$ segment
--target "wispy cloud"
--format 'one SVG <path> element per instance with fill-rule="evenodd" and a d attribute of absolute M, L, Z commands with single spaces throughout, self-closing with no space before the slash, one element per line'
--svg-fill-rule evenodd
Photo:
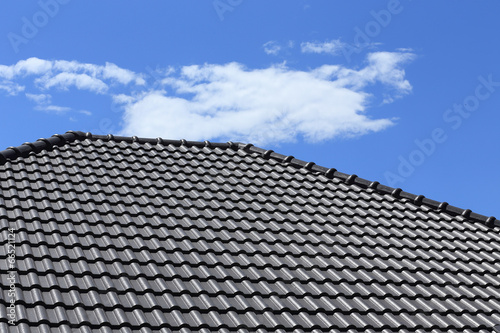
<path fill-rule="evenodd" d="M 36 106 L 35 105 L 34 109 L 40 111 L 45 111 L 59 113 L 61 114 L 71 110 L 71 108 L 69 107 L 65 107 L 54 105 L 52 103 L 52 96 L 49 94 L 37 94 L 25 93 L 26 97 L 30 100 L 34 102 L 35 102 Z"/>
<path fill-rule="evenodd" d="M 49 89 L 53 87 L 65 90 L 72 87 L 82 90 L 88 90 L 94 92 L 103 93 L 107 91 L 110 85 L 115 84 L 128 85 L 126 84 L 144 85 L 145 81 L 142 75 L 137 74 L 129 70 L 120 68 L 116 65 L 111 63 L 100 65 L 61 60 L 46 60 L 35 58 L 30 58 L 26 60 L 22 60 L 11 66 L 0 65 L 0 78 L 4 82 L 13 83 L 14 80 L 31 76 L 37 77 L 34 81 L 40 89 Z"/>
<path fill-rule="evenodd" d="M 275 41 L 268 41 L 263 45 L 264 51 L 267 54 L 272 55 L 276 55 L 280 52 L 281 48 L 281 46 Z"/>
<path fill-rule="evenodd" d="M 36 58 L 28 58 L 9 66 L 0 64 L 0 91 L 4 91 L 10 96 L 14 96 L 24 91 L 27 98 L 35 103 L 35 110 L 51 112 L 62 114 L 73 109 L 52 104 L 52 95 L 47 93 L 52 90 L 63 91 L 74 89 L 100 94 L 108 94 L 111 87 L 119 86 L 131 88 L 145 86 L 144 74 L 137 74 L 130 70 L 121 68 L 111 63 L 100 65 L 61 60 L 47 60 Z M 33 87 L 27 92 L 30 82 Z"/>
<path fill-rule="evenodd" d="M 78 112 L 87 116 L 91 116 L 92 114 L 93 113 L 87 110 L 81 110 Z"/>
<path fill-rule="evenodd" d="M 14 96 L 25 90 L 25 87 L 9 80 L 1 80 L 0 83 L 0 90 L 2 90 L 6 92 L 8 96 Z"/>
<path fill-rule="evenodd" d="M 318 53 L 316 54 L 324 53 L 332 55 L 336 55 L 340 53 L 345 45 L 339 40 L 330 40 L 323 42 L 305 42 L 301 43 L 301 51 L 304 53 Z"/>
<path fill-rule="evenodd" d="M 27 93 L 25 94 L 28 99 L 38 104 L 49 104 L 51 101 L 51 95 L 47 94 L 35 94 Z"/>
<path fill-rule="evenodd" d="M 34 81 L 41 87 L 46 90 L 55 87 L 63 90 L 67 90 L 71 87 L 75 87 L 80 90 L 86 90 L 98 93 L 105 93 L 108 89 L 108 85 L 101 80 L 95 77 L 91 77 L 90 75 L 86 74 L 78 74 L 66 72 L 63 72 L 53 76 L 44 75 Z"/>
<path fill-rule="evenodd" d="M 59 113 L 64 113 L 71 110 L 71 108 L 54 105 L 37 105 L 35 108 L 35 110 L 52 112 Z"/>
<path fill-rule="evenodd" d="M 266 54 L 276 56 L 279 54 L 290 54 L 291 49 L 293 49 L 296 43 L 292 40 L 288 40 L 290 41 L 281 42 L 275 41 L 269 41 L 263 44 L 262 46 Z"/>

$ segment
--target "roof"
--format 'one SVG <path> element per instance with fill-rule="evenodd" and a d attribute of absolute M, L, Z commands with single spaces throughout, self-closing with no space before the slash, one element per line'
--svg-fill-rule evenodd
<path fill-rule="evenodd" d="M 0 199 L 1 257 L 6 259 L 10 245 L 15 245 L 15 271 L 7 260 L 0 260 L 2 295 L 0 302 L 0 331 L 6 332 L 329 332 L 492 332 L 500 322 L 500 247 L 499 220 L 343 173 L 247 144 L 198 142 L 130 137 L 101 136 L 72 131 L 0 152 Z M 15 307 L 15 327 L 8 323 L 11 300 Z M 13 287 L 9 272 L 16 271 Z"/>

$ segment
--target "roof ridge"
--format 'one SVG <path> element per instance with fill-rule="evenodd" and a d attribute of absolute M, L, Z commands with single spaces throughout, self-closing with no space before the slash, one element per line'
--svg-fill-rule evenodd
<path fill-rule="evenodd" d="M 7 161 L 16 159 L 19 157 L 26 157 L 29 153 L 33 152 L 38 153 L 44 150 L 48 150 L 56 146 L 62 146 L 62 145 L 82 138 L 83 132 L 73 131 L 69 131 L 64 134 L 55 134 L 51 137 L 47 138 L 41 138 L 34 142 L 26 142 L 19 146 L 15 147 L 11 146 L 0 152 L 0 165 L 4 165 Z"/>
<path fill-rule="evenodd" d="M 359 177 L 355 174 L 347 174 L 340 172 L 333 168 L 328 168 L 317 165 L 313 162 L 307 162 L 294 157 L 280 154 L 273 151 L 257 147 L 250 143 L 231 142 L 223 143 L 214 143 L 207 141 L 168 140 L 160 137 L 156 138 L 145 138 L 134 136 L 130 137 L 109 135 L 94 135 L 89 132 L 85 133 L 81 131 L 69 131 L 64 134 L 56 134 L 49 138 L 42 138 L 32 143 L 27 142 L 17 147 L 10 147 L 0 152 L 0 165 L 4 165 L 7 161 L 27 156 L 32 152 L 38 153 L 44 150 L 48 150 L 56 146 L 61 146 L 67 143 L 79 140 L 84 140 L 88 139 L 93 141 L 98 140 L 117 141 L 158 144 L 172 144 L 178 146 L 187 146 L 206 147 L 226 149 L 231 148 L 236 150 L 241 149 L 245 151 L 257 153 L 266 159 L 272 158 L 283 163 L 288 163 L 299 168 L 304 168 L 308 170 L 323 173 L 326 177 L 331 179 L 335 177 L 341 179 L 348 185 L 354 184 L 366 188 L 371 188 L 382 194 L 388 194 L 397 199 L 402 198 L 408 199 L 418 206 L 425 205 L 430 207 L 435 210 L 462 216 L 468 219 L 479 221 L 490 227 L 500 226 L 500 221 L 493 216 L 488 217 L 484 215 L 478 214 L 473 212 L 469 209 L 464 209 L 449 205 L 447 202 L 441 202 L 429 199 L 422 195 L 417 195 L 404 191 L 400 188 L 394 188 L 381 184 L 377 181 L 370 181 Z"/>
<path fill-rule="evenodd" d="M 30 152 L 38 153 L 44 150 L 49 150 L 55 146 L 61 146 L 67 143 L 73 142 L 77 140 L 84 140 L 88 139 L 93 141 L 98 140 L 115 141 L 120 142 L 122 141 L 132 143 L 132 142 L 162 144 L 172 144 L 178 146 L 186 145 L 187 146 L 208 147 L 225 149 L 229 148 L 238 149 L 240 142 L 215 143 L 208 141 L 188 141 L 183 139 L 179 140 L 174 140 L 164 139 L 160 137 L 156 138 L 145 138 L 134 136 L 130 137 L 122 136 L 116 136 L 111 134 L 105 135 L 95 135 L 89 132 L 75 131 L 68 131 L 64 134 L 55 134 L 48 138 L 41 138 L 34 142 L 26 142 L 19 146 L 15 147 L 12 146 L 0 151 L 0 165 L 4 165 L 7 161 L 16 159 L 19 157 L 26 157 Z"/>
<path fill-rule="evenodd" d="M 116 136 L 111 134 L 105 135 L 94 135 L 89 132 L 85 133 L 81 132 L 76 132 L 82 134 L 84 138 L 94 140 L 105 140 L 110 141 L 112 140 L 121 142 L 122 141 L 131 143 L 134 142 L 142 143 L 161 144 L 171 144 L 177 146 L 182 146 L 182 145 L 190 147 L 192 146 L 201 147 L 208 147 L 225 149 L 229 148 L 238 149 L 238 146 L 242 143 L 229 141 L 225 143 L 215 142 L 211 142 L 207 140 L 203 141 L 188 141 L 184 139 L 176 140 L 168 139 L 164 139 L 160 137 L 154 138 L 148 138 L 133 136 L 129 137 L 125 136 Z M 76 133 L 71 131 L 70 132 Z"/>

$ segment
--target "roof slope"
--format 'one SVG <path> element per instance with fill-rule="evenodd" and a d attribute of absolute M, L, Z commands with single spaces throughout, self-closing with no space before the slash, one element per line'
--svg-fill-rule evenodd
<path fill-rule="evenodd" d="M 0 152 L 0 206 L 2 293 L 0 301 L 0 332 L 237 332 L 394 332 L 491 332 L 500 322 L 500 221 L 372 182 L 246 144 L 193 142 L 91 135 L 80 132 L 70 132 Z M 9 288 L 7 255 L 9 232 L 15 235 L 17 274 L 15 288 L 16 327 L 8 324 Z"/>

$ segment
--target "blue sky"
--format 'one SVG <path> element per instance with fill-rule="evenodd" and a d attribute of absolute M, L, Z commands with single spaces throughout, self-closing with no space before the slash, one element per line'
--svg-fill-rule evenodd
<path fill-rule="evenodd" d="M 492 1 L 473 2 L 390 1 L 263 1 L 259 0 L 151 1 L 146 4 L 128 0 L 99 2 L 67 0 L 43 0 L 27 2 L 5 2 L 0 13 L 0 149 L 72 130 L 175 139 L 248 142 L 308 161 L 392 186 L 482 214 L 500 216 L 500 148 L 500 74 L 499 3 Z"/>

